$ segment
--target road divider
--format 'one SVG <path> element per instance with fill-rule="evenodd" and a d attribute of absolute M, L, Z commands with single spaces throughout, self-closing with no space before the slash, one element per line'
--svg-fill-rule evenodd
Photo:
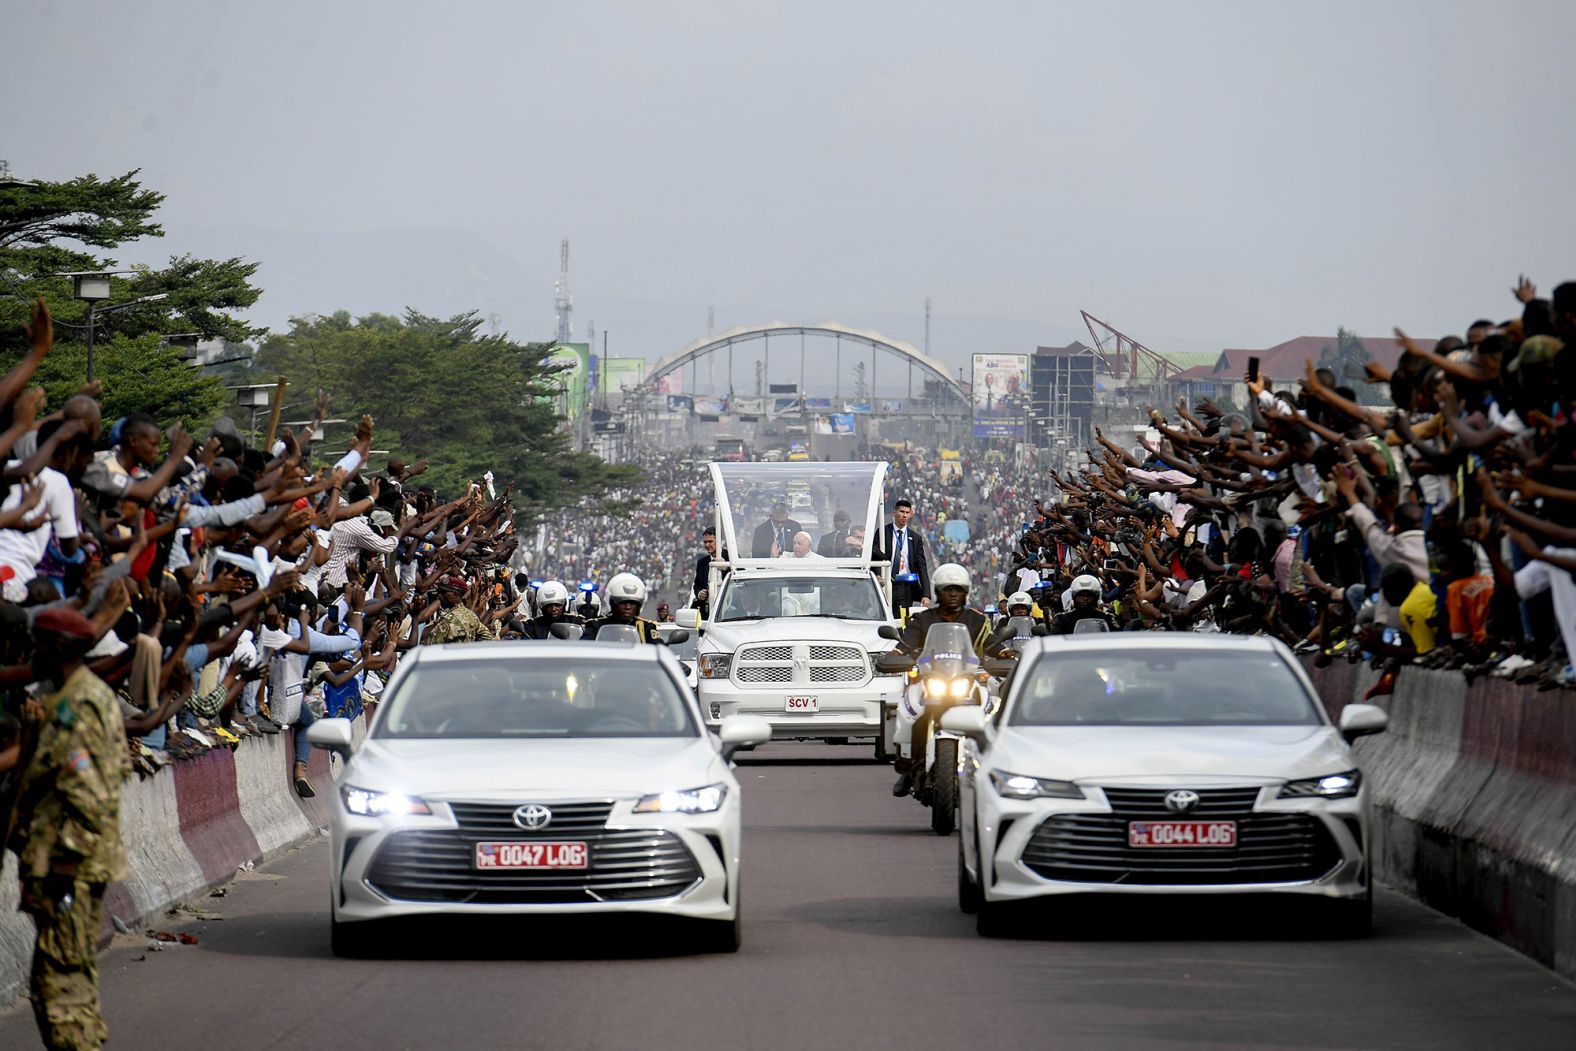
<path fill-rule="evenodd" d="M 1394 692 L 1371 699 L 1390 713 L 1388 732 L 1360 740 L 1354 745 L 1373 792 L 1375 816 L 1373 851 L 1377 878 L 1524 953 L 1568 977 L 1576 978 L 1576 704 L 1566 691 L 1541 692 L 1498 679 L 1482 677 L 1469 686 L 1460 673 L 1408 667 L 1398 672 Z M 1374 685 L 1379 674 L 1340 660 L 1328 668 L 1307 668 L 1332 717 Z"/>

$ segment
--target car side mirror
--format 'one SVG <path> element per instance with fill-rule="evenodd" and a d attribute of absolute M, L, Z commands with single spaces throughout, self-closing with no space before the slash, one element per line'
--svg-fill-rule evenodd
<path fill-rule="evenodd" d="M 984 710 L 978 706 L 971 705 L 950 708 L 943 713 L 940 722 L 941 729 L 978 741 L 983 740 L 986 732 L 986 718 Z"/>
<path fill-rule="evenodd" d="M 1388 724 L 1388 713 L 1382 708 L 1371 704 L 1354 703 L 1346 706 L 1339 717 L 1338 726 L 1343 738 L 1349 743 L 1361 737 L 1380 733 L 1386 731 Z"/>
<path fill-rule="evenodd" d="M 878 636 L 883 639 L 891 641 L 901 641 L 901 634 L 896 627 L 890 624 L 882 624 L 878 629 Z"/>
<path fill-rule="evenodd" d="M 700 625 L 700 611 L 692 606 L 677 611 L 673 621 L 681 628 L 692 630 L 698 629 Z"/>
<path fill-rule="evenodd" d="M 549 632 L 555 639 L 567 641 L 579 640 L 583 635 L 583 625 L 571 622 L 560 621 L 553 624 L 549 627 Z"/>
<path fill-rule="evenodd" d="M 767 743 L 772 739 L 772 727 L 770 721 L 758 716 L 735 715 L 723 718 L 717 732 L 721 743 L 721 753 L 724 759 L 730 759 L 741 748 Z"/>
<path fill-rule="evenodd" d="M 690 637 L 690 632 L 682 628 L 669 632 L 663 640 L 666 645 L 671 646 L 679 645 L 687 642 Z"/>
<path fill-rule="evenodd" d="M 912 658 L 896 651 L 886 651 L 877 654 L 874 659 L 874 667 L 878 673 L 890 675 L 901 674 L 906 674 L 914 668 L 915 662 Z"/>
<path fill-rule="evenodd" d="M 309 743 L 316 747 L 328 749 L 347 749 L 351 747 L 353 740 L 350 720 L 345 718 L 323 718 L 316 721 L 307 729 L 306 736 Z"/>
<path fill-rule="evenodd" d="M 1032 635 L 1036 637 L 1047 637 L 1051 634 L 1049 628 L 1043 623 L 1036 623 L 1032 630 Z"/>

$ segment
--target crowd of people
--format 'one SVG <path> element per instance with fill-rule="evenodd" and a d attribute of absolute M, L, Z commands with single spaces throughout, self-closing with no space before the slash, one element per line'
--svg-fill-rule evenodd
<path fill-rule="evenodd" d="M 1121 628 L 1268 633 L 1320 661 L 1372 659 L 1391 670 L 1406 662 L 1511 678 L 1547 689 L 1573 686 L 1576 618 L 1576 355 L 1562 353 L 1576 336 L 1576 283 L 1562 284 L 1546 299 L 1524 278 L 1514 289 L 1518 307 L 1507 321 L 1478 321 L 1428 350 L 1397 332 L 1404 352 L 1392 370 L 1370 362 L 1367 376 L 1384 401 L 1372 405 L 1309 361 L 1302 376 L 1245 376 L 1248 402 L 1244 407 L 1180 403 L 1169 412 L 1151 408 L 1149 423 L 1159 437 L 1131 450 L 1101 435 L 1089 469 L 1048 474 L 1057 499 L 1038 500 L 1012 546 L 1001 593 L 1027 593 L 1047 618 L 1073 607 L 1075 594 L 1085 594 Z"/>
<path fill-rule="evenodd" d="M 6 464 L 0 524 L 0 833 L 21 861 L 22 905 L 39 927 L 31 992 L 48 1046 L 98 1046 L 105 1037 L 92 968 L 105 884 L 127 876 L 117 825 L 123 778 L 294 727 L 293 790 L 311 797 L 305 729 L 319 717 L 356 715 L 373 703 L 404 652 L 421 643 L 494 638 L 518 628 L 525 595 L 507 568 L 516 544 L 509 495 L 472 482 L 464 492 L 440 494 L 419 482 L 426 465 L 392 459 L 376 473 L 368 461 L 375 421 L 362 416 L 344 453 L 324 457 L 290 430 L 255 448 L 224 418 L 201 437 L 145 414 L 103 419 L 95 383 L 54 407 L 31 381 L 53 344 L 50 316 L 41 300 L 34 307 L 27 354 L 0 381 L 0 451 Z"/>

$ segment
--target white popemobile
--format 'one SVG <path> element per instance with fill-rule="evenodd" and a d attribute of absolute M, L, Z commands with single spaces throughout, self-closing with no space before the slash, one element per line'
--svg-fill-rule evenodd
<path fill-rule="evenodd" d="M 715 514 L 720 550 L 710 567 L 711 618 L 702 624 L 695 608 L 678 611 L 677 622 L 696 631 L 697 694 L 709 726 L 737 714 L 769 719 L 776 740 L 874 738 L 877 757 L 889 758 L 896 703 L 906 679 L 876 671 L 874 657 L 893 648 L 880 629 L 890 623 L 890 563 L 871 557 L 880 522 L 886 463 L 710 463 L 715 493 Z M 833 524 L 841 510 L 853 525 L 838 531 Z"/>

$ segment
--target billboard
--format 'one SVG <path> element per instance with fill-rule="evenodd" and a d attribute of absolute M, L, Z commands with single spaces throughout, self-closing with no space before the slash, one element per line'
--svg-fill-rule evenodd
<path fill-rule="evenodd" d="M 972 356 L 972 383 L 973 435 L 978 438 L 1024 438 L 1025 399 L 1029 396 L 1029 354 L 985 354 L 977 353 Z"/>
<path fill-rule="evenodd" d="M 734 396 L 730 403 L 732 412 L 741 415 L 761 415 L 764 411 L 764 403 L 762 398 L 758 397 Z"/>
<path fill-rule="evenodd" d="M 726 411 L 726 399 L 720 396 L 697 395 L 693 397 L 693 409 L 698 414 L 708 416 L 719 416 Z"/>
<path fill-rule="evenodd" d="M 620 393 L 639 386 L 645 378 L 647 363 L 644 358 L 622 357 L 607 357 L 600 362 L 599 383 L 599 390 L 611 395 Z"/>
<path fill-rule="evenodd" d="M 587 386 L 590 367 L 590 348 L 588 343 L 564 343 L 553 346 L 545 356 L 546 362 L 560 367 L 549 380 L 550 384 L 558 387 L 557 407 L 561 414 L 571 420 L 577 420 L 587 407 Z"/>

